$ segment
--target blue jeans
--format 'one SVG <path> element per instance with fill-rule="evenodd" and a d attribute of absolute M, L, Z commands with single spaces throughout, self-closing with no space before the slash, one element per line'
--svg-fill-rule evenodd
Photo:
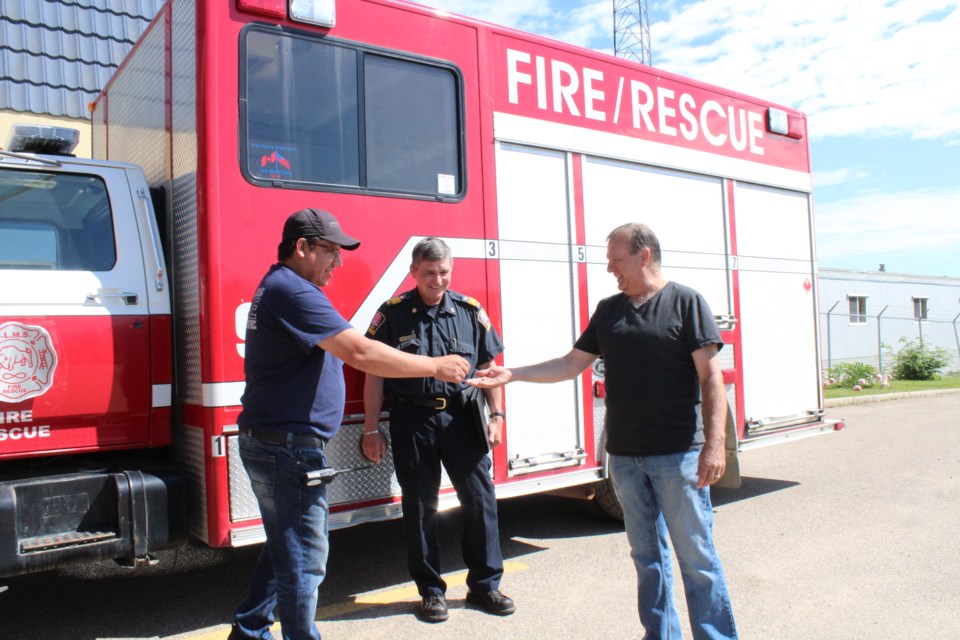
<path fill-rule="evenodd" d="M 697 469 L 700 450 L 674 454 L 636 457 L 610 455 L 609 470 L 617 494 L 623 508 L 627 536 L 638 577 L 638 605 L 640 621 L 646 632 L 644 638 L 650 640 L 681 640 L 680 621 L 673 603 L 672 564 L 667 534 L 673 543 L 682 575 L 690 624 L 695 639 L 734 639 L 737 635 L 729 595 L 721 564 L 714 546 L 712 530 L 713 520 L 709 488 L 697 489 Z"/>
<path fill-rule="evenodd" d="M 322 449 L 318 447 L 268 444 L 241 433 L 240 438 L 240 453 L 258 502 L 267 539 L 253 574 L 249 595 L 237 610 L 231 639 L 246 638 L 261 640 L 272 639 L 270 628 L 274 621 L 274 607 L 278 609 L 283 640 L 319 640 L 321 636 L 314 622 L 318 598 L 318 588 L 324 578 L 328 553 L 328 508 L 325 485 L 305 486 L 300 481 L 304 472 L 325 467 L 326 463 Z"/>

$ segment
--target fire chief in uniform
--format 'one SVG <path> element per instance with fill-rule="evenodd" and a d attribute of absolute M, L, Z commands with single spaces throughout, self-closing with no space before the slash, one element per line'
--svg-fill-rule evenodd
<path fill-rule="evenodd" d="M 376 462 L 385 457 L 387 442 L 378 425 L 384 398 L 390 410 L 390 434 L 397 477 L 402 490 L 402 503 L 409 569 L 422 599 L 418 613 L 423 621 L 440 622 L 449 618 L 445 598 L 446 584 L 441 575 L 438 535 L 438 497 L 442 463 L 456 491 L 463 513 L 462 551 L 467 568 L 468 602 L 496 615 L 510 615 L 515 609 L 513 601 L 498 590 L 503 571 L 494 487 L 490 476 L 491 464 L 486 448 L 500 444 L 502 435 L 501 389 L 482 390 L 491 416 L 487 421 L 474 397 L 479 392 L 461 383 L 446 383 L 428 378 L 386 379 L 367 373 L 364 391 L 365 424 L 362 444 L 365 456 Z M 477 300 L 449 290 L 453 261 L 450 247 L 438 238 L 424 238 L 413 248 L 410 272 L 418 286 L 382 304 L 368 328 L 367 336 L 408 353 L 434 356 L 454 354 L 464 357 L 472 367 L 487 367 L 503 349 L 502 342 Z"/>

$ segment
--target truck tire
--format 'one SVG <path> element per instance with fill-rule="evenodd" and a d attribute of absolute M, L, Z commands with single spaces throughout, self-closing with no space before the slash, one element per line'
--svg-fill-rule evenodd
<path fill-rule="evenodd" d="M 594 483 L 595 496 L 593 501 L 602 513 L 611 518 L 622 522 L 624 518 L 622 507 L 612 485 L 612 480 L 608 478 Z"/>
<path fill-rule="evenodd" d="M 602 453 L 598 460 L 605 468 L 604 479 L 594 483 L 593 487 L 595 494 L 593 502 L 602 513 L 612 519 L 623 522 L 624 518 L 623 510 L 609 474 L 609 455 Z M 604 426 L 597 447 L 598 452 L 606 452 L 606 446 L 607 434 L 604 414 L 603 422 Z"/>

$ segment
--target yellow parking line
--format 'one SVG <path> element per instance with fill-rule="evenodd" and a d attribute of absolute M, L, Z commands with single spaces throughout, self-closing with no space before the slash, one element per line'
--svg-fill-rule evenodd
<path fill-rule="evenodd" d="M 215 630 L 209 630 L 188 636 L 184 640 L 225 640 L 230 632 L 230 627 L 222 628 Z"/>
<path fill-rule="evenodd" d="M 406 601 L 415 601 L 420 598 L 416 586 L 412 584 L 406 586 L 378 591 L 357 595 L 352 600 L 322 607 L 317 610 L 315 620 L 320 620 L 348 614 L 378 606 L 393 604 Z M 185 640 L 224 640 L 229 634 L 230 628 L 203 631 L 188 636 L 184 636 Z M 462 571 L 444 577 L 449 587 L 465 586 L 467 571 Z M 504 565 L 504 573 L 511 573 L 526 569 L 527 565 L 519 562 L 507 561 Z M 280 627 L 279 621 L 273 625 L 272 630 L 279 633 Z"/>
<path fill-rule="evenodd" d="M 315 619 L 320 620 L 348 614 L 374 607 L 409 601 L 417 601 L 420 597 L 416 585 L 412 585 L 357 595 L 353 600 L 339 603 L 319 608 Z M 465 586 L 467 571 L 462 571 L 444 577 L 448 587 Z M 504 563 L 504 572 L 509 573 L 518 571 L 528 568 L 524 563 L 508 561 Z"/>

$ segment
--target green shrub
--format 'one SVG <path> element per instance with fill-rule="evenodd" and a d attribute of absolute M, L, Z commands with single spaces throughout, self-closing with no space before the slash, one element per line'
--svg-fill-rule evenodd
<path fill-rule="evenodd" d="M 903 346 L 893 357 L 893 363 L 892 373 L 896 379 L 907 380 L 932 380 L 937 379 L 939 370 L 945 367 L 949 361 L 946 350 L 940 347 L 928 348 L 919 339 L 911 340 L 902 337 L 900 341 Z"/>
<path fill-rule="evenodd" d="M 876 379 L 877 372 L 875 367 L 861 362 L 845 362 L 830 367 L 827 371 L 827 381 L 828 385 L 848 388 L 852 388 L 858 385 L 862 388 L 866 388 L 871 387 L 879 381 Z"/>

